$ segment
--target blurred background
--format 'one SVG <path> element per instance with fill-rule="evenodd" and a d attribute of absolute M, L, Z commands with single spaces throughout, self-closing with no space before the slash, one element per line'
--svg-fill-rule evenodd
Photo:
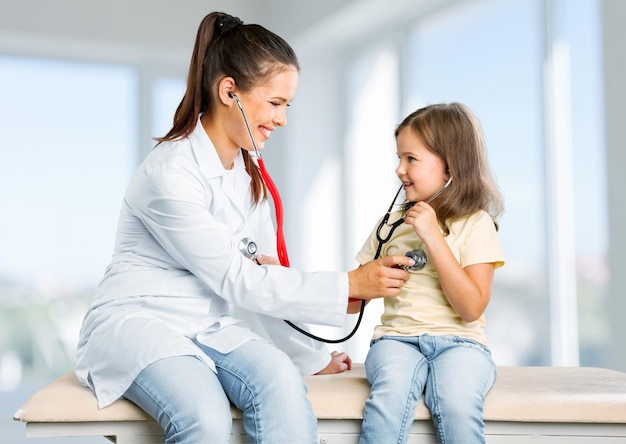
<path fill-rule="evenodd" d="M 406 114 L 428 103 L 460 101 L 472 108 L 484 126 L 491 164 L 506 200 L 506 212 L 499 227 L 507 264 L 498 272 L 487 316 L 489 341 L 498 365 L 594 366 L 626 371 L 624 286 L 626 202 L 621 193 L 625 189 L 626 91 L 625 29 L 626 3 L 619 0 L 331 0 L 304 2 L 284 0 L 108 0 L 0 0 L 0 401 L 0 435 L 10 443 L 26 442 L 24 426 L 10 418 L 31 393 L 73 368 L 80 322 L 111 256 L 118 211 L 128 178 L 154 144 L 153 137 L 165 135 L 184 90 L 186 73 L 198 24 L 206 14 L 217 9 L 263 25 L 291 42 L 302 64 L 299 92 L 288 113 L 289 125 L 275 132 L 262 155 L 283 197 L 287 243 L 292 266 L 312 270 L 347 270 L 357 266 L 353 257 L 389 204 L 398 186 L 393 130 Z M 381 303 L 369 304 L 361 329 L 351 340 L 332 348 L 348 351 L 356 362 L 364 362 L 372 332 L 380 316 Z M 350 331 L 357 316 L 350 315 L 343 330 L 314 326 L 316 332 L 335 339 Z"/>

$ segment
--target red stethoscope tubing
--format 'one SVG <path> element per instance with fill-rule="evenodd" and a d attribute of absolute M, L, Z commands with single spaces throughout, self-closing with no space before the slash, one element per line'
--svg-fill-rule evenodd
<path fill-rule="evenodd" d="M 262 158 L 254 140 L 253 136 L 244 111 L 239 99 L 235 93 L 231 91 L 228 95 L 234 100 L 239 109 L 256 156 L 262 178 L 272 197 L 274 203 L 277 228 L 277 252 L 279 261 L 284 267 L 289 267 L 289 262 L 283 229 L 283 212 L 282 201 L 278 189 L 266 169 Z"/>
<path fill-rule="evenodd" d="M 277 227 L 276 226 L 277 249 L 278 259 L 282 266 L 289 267 L 290 265 L 284 236 L 283 225 L 283 210 L 282 201 L 278 189 L 266 169 L 263 159 L 259 157 L 257 159 L 261 175 L 265 184 L 271 195 L 274 204 L 276 221 Z"/>
<path fill-rule="evenodd" d="M 276 222 L 277 252 L 280 264 L 289 268 L 289 263 L 283 230 L 283 212 L 282 201 L 277 188 L 270 176 L 260 155 L 253 137 L 243 108 L 238 98 L 233 92 L 229 92 L 229 96 L 234 99 L 240 111 L 248 134 L 256 155 L 260 173 L 267 189 L 268 189 L 274 203 Z M 338 339 L 328 339 L 319 337 L 301 328 L 288 320 L 284 320 L 287 324 L 297 331 L 306 336 L 315 340 L 327 343 L 340 343 L 348 340 L 355 334 L 361 322 L 364 313 L 365 301 L 361 300 L 361 307 L 358 319 L 352 331 L 345 337 Z"/>

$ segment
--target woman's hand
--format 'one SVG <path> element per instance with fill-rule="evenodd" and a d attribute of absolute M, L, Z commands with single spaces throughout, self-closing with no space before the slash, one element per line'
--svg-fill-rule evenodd
<path fill-rule="evenodd" d="M 349 297 L 367 300 L 382 297 L 387 297 L 398 296 L 400 288 L 408 278 L 410 274 L 403 267 L 411 266 L 415 264 L 414 260 L 405 256 L 392 255 L 371 261 L 348 273 L 349 281 Z"/>
<path fill-rule="evenodd" d="M 346 312 L 348 314 L 353 314 L 360 313 L 361 308 L 363 300 L 361 299 L 352 299 L 348 301 L 348 304 Z M 367 305 L 369 301 L 365 301 Z"/>
<path fill-rule="evenodd" d="M 352 366 L 352 361 L 349 355 L 343 352 L 333 351 L 331 354 L 331 360 L 329 364 L 323 369 L 315 375 L 332 374 L 339 373 L 343 372 L 347 370 L 351 370 Z"/>
<path fill-rule="evenodd" d="M 281 265 L 278 259 L 271 256 L 266 255 L 262 254 L 258 254 L 255 259 L 258 264 L 261 265 Z"/>

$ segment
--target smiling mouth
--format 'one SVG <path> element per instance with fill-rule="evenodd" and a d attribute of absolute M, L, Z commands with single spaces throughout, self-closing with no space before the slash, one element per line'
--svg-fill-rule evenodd
<path fill-rule="evenodd" d="M 259 127 L 259 131 L 261 134 L 265 139 L 269 139 L 271 135 L 272 131 L 272 130 L 265 127 Z"/>

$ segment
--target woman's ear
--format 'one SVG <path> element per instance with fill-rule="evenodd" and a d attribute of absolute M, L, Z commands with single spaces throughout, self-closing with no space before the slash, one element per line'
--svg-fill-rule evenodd
<path fill-rule="evenodd" d="M 234 79 L 231 77 L 224 77 L 219 81 L 218 86 L 218 97 L 221 102 L 225 105 L 229 106 L 234 103 L 234 98 L 233 100 L 232 94 L 236 94 L 236 87 Z"/>

